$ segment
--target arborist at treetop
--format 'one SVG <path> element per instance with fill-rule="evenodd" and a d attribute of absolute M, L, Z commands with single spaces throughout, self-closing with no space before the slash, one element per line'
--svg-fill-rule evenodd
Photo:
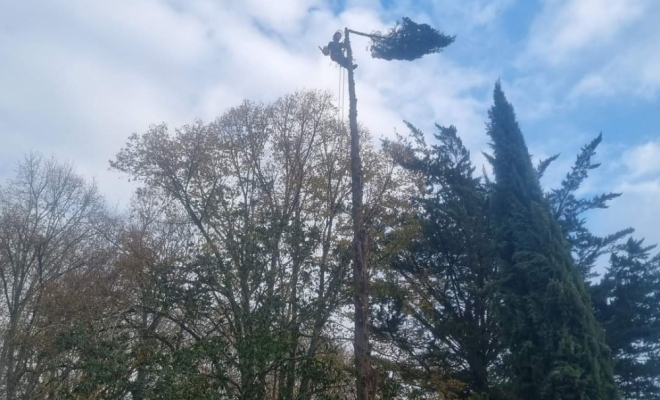
<path fill-rule="evenodd" d="M 329 55 L 331 59 L 336 62 L 342 67 L 349 69 L 353 69 L 357 68 L 357 64 L 351 65 L 349 61 L 344 54 L 345 43 L 340 41 L 342 37 L 342 33 L 338 30 L 333 36 L 333 40 L 329 42 L 327 46 L 323 48 L 319 47 L 324 55 L 328 56 Z"/>

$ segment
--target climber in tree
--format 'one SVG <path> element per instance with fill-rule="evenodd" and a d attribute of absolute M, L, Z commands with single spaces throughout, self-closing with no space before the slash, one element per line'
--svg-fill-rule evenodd
<path fill-rule="evenodd" d="M 338 30 L 333 36 L 333 40 L 329 42 L 327 46 L 323 48 L 319 47 L 324 55 L 328 56 L 329 55 L 331 59 L 336 62 L 341 66 L 347 69 L 353 69 L 358 68 L 356 64 L 351 65 L 349 61 L 344 54 L 345 43 L 340 41 L 342 37 L 342 33 Z"/>

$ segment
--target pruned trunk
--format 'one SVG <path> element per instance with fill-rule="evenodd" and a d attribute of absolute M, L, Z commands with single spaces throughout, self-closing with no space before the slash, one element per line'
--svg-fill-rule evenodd
<path fill-rule="evenodd" d="M 360 146 L 358 129 L 354 74 L 353 69 L 348 69 L 349 101 L 349 124 L 351 139 L 351 151 L 352 203 L 353 201 L 352 214 L 354 235 L 353 240 L 353 268 L 355 321 L 354 351 L 356 372 L 356 390 L 357 400 L 375 400 L 375 389 L 372 378 L 372 371 L 368 327 L 368 279 L 367 268 L 368 238 L 364 225 L 362 167 L 359 150 Z M 349 30 L 345 29 L 345 43 L 349 65 L 353 64 L 352 50 L 349 39 Z"/>

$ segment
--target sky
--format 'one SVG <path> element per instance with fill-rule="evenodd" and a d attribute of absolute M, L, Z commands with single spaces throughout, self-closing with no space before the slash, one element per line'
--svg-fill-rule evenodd
<path fill-rule="evenodd" d="M 542 182 L 548 188 L 556 187 L 573 162 L 580 148 L 602 132 L 604 137 L 595 160 L 602 163 L 581 190 L 585 196 L 611 191 L 624 193 L 609 209 L 590 214 L 589 225 L 596 233 L 605 234 L 631 226 L 650 243 L 660 242 L 660 45 L 660 2 L 656 0 L 108 0 L 38 0 L 30 1 L 0 0 L 0 183 L 9 178 L 24 155 L 32 150 L 73 163 L 80 174 L 95 180 L 112 205 L 125 206 L 134 187 L 118 172 L 109 170 L 109 164 L 132 132 L 144 133 L 151 124 L 167 123 L 172 129 L 200 118 L 208 123 L 245 99 L 267 103 L 300 89 L 321 89 L 339 95 L 339 69 L 316 48 L 327 43 L 336 30 L 346 27 L 367 32 L 386 29 L 404 16 L 429 24 L 457 38 L 445 52 L 412 62 L 387 62 L 370 58 L 362 37 L 353 39 L 360 121 L 378 139 L 406 132 L 404 119 L 432 135 L 435 123 L 456 126 L 478 165 L 484 163 L 483 151 L 488 151 L 485 123 L 495 81 L 500 79 L 508 99 L 512 102 L 534 160 L 561 153 Z"/>

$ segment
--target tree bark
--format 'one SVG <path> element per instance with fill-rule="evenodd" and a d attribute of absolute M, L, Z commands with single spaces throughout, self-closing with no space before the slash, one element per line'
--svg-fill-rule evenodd
<path fill-rule="evenodd" d="M 357 400 L 375 400 L 375 386 L 372 378 L 371 353 L 368 328 L 368 279 L 367 268 L 368 238 L 364 225 L 362 167 L 359 149 L 359 135 L 357 121 L 357 99 L 355 93 L 354 70 L 348 69 L 349 99 L 349 124 L 351 139 L 351 166 L 352 188 L 352 214 L 354 235 L 353 240 L 353 261 L 354 305 L 355 310 L 354 323 L 354 350 L 356 373 L 356 392 Z M 345 28 L 345 44 L 349 65 L 353 64 L 352 50 L 349 39 L 349 30 Z"/>

